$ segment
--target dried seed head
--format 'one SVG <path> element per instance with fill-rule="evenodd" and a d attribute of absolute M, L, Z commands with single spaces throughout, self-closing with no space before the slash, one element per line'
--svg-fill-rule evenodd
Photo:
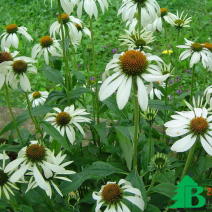
<path fill-rule="evenodd" d="M 109 203 L 114 203 L 120 200 L 122 196 L 122 192 L 119 185 L 111 183 L 106 185 L 103 188 L 102 192 L 102 196 L 103 200 Z"/>
<path fill-rule="evenodd" d="M 26 150 L 26 155 L 29 160 L 33 162 L 39 162 L 43 160 L 44 160 L 45 156 L 46 156 L 46 152 L 45 147 L 39 144 L 32 144 L 28 146 Z"/>
<path fill-rule="evenodd" d="M 208 122 L 205 118 L 201 117 L 196 117 L 192 119 L 190 123 L 190 127 L 191 131 L 192 131 L 196 134 L 203 134 L 208 130 L 209 124 L 208 126 Z"/>
<path fill-rule="evenodd" d="M 6 28 L 7 33 L 16 33 L 18 29 L 18 26 L 15 24 L 9 24 L 11 25 L 7 25 Z"/>
<path fill-rule="evenodd" d="M 49 36 L 45 36 L 41 38 L 40 41 L 41 46 L 44 48 L 50 47 L 53 43 L 53 39 Z"/>
<path fill-rule="evenodd" d="M 135 50 L 128 50 L 121 56 L 120 57 L 120 62 L 123 72 L 128 75 L 132 76 L 139 75 L 145 71 L 148 65 L 148 62 L 146 57 L 142 52 Z"/>
<path fill-rule="evenodd" d="M 22 74 L 27 71 L 27 66 L 28 66 L 26 62 L 22 60 L 16 60 L 18 61 L 14 61 L 13 66 L 13 71 L 17 74 Z"/>
<path fill-rule="evenodd" d="M 70 117 L 69 113 L 65 112 L 62 112 L 58 113 L 56 117 L 56 121 L 57 125 L 62 126 L 66 126 L 71 120 L 71 115 Z"/>

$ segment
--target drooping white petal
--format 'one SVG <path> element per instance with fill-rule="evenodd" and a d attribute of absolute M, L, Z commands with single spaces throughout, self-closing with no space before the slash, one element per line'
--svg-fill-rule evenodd
<path fill-rule="evenodd" d="M 178 140 L 172 145 L 171 150 L 177 152 L 184 152 L 188 150 L 192 147 L 196 140 L 196 136 L 195 136 L 191 134 L 187 135 L 186 137 L 182 137 L 184 138 Z"/>

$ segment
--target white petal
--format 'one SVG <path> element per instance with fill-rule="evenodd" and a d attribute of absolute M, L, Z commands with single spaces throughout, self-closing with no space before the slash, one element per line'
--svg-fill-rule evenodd
<path fill-rule="evenodd" d="M 147 110 L 148 104 L 148 95 L 147 90 L 141 78 L 139 77 L 137 77 L 137 83 L 138 91 L 137 95 L 139 104 L 142 110 L 145 111 Z"/>
<path fill-rule="evenodd" d="M 184 138 L 178 140 L 172 145 L 171 150 L 177 152 L 184 152 L 188 150 L 192 147 L 196 140 L 196 136 L 194 136 L 191 134 L 187 135 L 186 137 L 182 137 Z"/>
<path fill-rule="evenodd" d="M 132 77 L 127 78 L 127 76 L 122 82 L 118 89 L 116 97 L 117 103 L 120 110 L 122 110 L 128 101 L 130 95 L 132 83 Z"/>
<path fill-rule="evenodd" d="M 202 145 L 205 151 L 211 156 L 212 156 L 212 145 L 211 145 L 206 141 L 208 140 L 205 140 L 201 135 L 200 140 Z"/>

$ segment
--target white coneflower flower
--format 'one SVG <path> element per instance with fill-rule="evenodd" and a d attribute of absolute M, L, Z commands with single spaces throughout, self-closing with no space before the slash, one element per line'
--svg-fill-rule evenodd
<path fill-rule="evenodd" d="M 123 0 L 122 5 L 118 12 L 118 14 L 122 14 L 122 19 L 125 21 L 132 21 L 135 17 L 138 12 L 139 7 L 140 8 L 141 16 L 141 22 L 142 26 L 144 24 L 146 25 L 153 22 L 156 15 L 157 14 L 159 14 L 160 10 L 160 8 L 156 0 Z"/>
<path fill-rule="evenodd" d="M 171 150 L 177 152 L 184 152 L 189 150 L 194 144 L 196 142 L 200 141 L 203 147 L 208 154 L 212 156 L 212 115 L 208 115 L 208 110 L 205 108 L 193 108 L 193 110 L 192 111 L 188 111 L 176 112 L 176 115 L 172 115 L 173 120 L 169 121 L 165 123 L 165 127 L 167 127 L 166 132 L 167 135 L 173 137 L 183 136 L 184 137 L 178 140 L 172 145 Z"/>
<path fill-rule="evenodd" d="M 18 88 L 18 84 L 20 84 L 21 89 L 26 92 L 30 91 L 31 89 L 30 81 L 29 80 L 27 76 L 27 73 L 37 73 L 37 68 L 33 64 L 37 62 L 35 60 L 29 57 L 21 56 L 20 57 L 16 57 L 11 61 L 8 62 L 6 67 L 5 67 L 8 71 L 8 73 L 6 77 L 6 83 L 11 86 L 12 89 L 16 89 Z"/>
<path fill-rule="evenodd" d="M 209 63 L 212 67 L 212 56 L 209 54 L 211 54 L 208 49 L 203 46 L 202 44 L 198 43 L 185 39 L 186 42 L 185 45 L 179 45 L 176 47 L 181 48 L 187 49 L 181 53 L 179 57 L 180 60 L 184 60 L 188 58 L 189 57 L 191 57 L 190 62 L 190 67 L 193 67 L 193 65 L 198 63 L 201 61 L 204 67 L 207 68 L 207 66 Z"/>
<path fill-rule="evenodd" d="M 154 32 L 157 30 L 161 32 L 163 28 L 162 29 L 163 24 L 162 26 L 162 21 L 164 20 L 169 23 L 170 23 L 172 19 L 174 16 L 174 14 L 170 13 L 167 8 L 160 8 L 160 12 L 159 15 L 157 14 L 156 13 L 157 17 L 156 15 L 154 22 L 153 20 L 153 23 L 147 25 L 146 28 L 148 30 Z"/>
<path fill-rule="evenodd" d="M 107 0 L 73 0 L 76 2 L 77 8 L 77 16 L 80 17 L 82 16 L 82 11 L 84 8 L 84 11 L 88 14 L 91 19 L 93 15 L 96 19 L 98 16 L 98 12 L 97 3 L 98 3 L 103 13 L 108 9 L 108 4 Z"/>
<path fill-rule="evenodd" d="M 160 99 L 161 101 L 162 97 L 163 96 L 164 96 L 162 92 L 157 88 L 154 88 L 153 83 L 150 83 L 148 87 L 147 88 L 150 98 L 150 99 L 154 99 L 156 95 L 156 98 Z M 165 87 L 165 83 L 163 82 L 158 81 L 157 83 L 162 87 L 164 88 Z"/>
<path fill-rule="evenodd" d="M 6 77 L 8 73 L 8 66 L 16 55 L 19 53 L 16 51 L 12 53 L 9 52 L 9 49 L 6 48 L 4 51 L 0 52 L 0 89 L 1 89 L 6 81 Z"/>
<path fill-rule="evenodd" d="M 44 57 L 45 62 L 48 66 L 49 62 L 49 54 L 53 55 L 51 56 L 56 56 L 61 57 L 62 55 L 62 50 L 60 46 L 59 41 L 58 41 L 54 39 L 49 36 L 45 36 L 40 39 L 40 44 L 36 44 L 32 49 L 32 58 L 40 57 L 42 54 Z"/>
<path fill-rule="evenodd" d="M 209 71 L 212 71 L 212 63 L 211 62 L 212 58 L 212 43 L 203 43 L 202 46 L 207 49 L 208 49 L 207 56 L 207 61 L 206 59 L 205 61 L 206 67 Z M 209 58 L 211 58 L 211 59 L 208 59 Z"/>
<path fill-rule="evenodd" d="M 75 172 L 70 170 L 66 170 L 65 167 L 71 164 L 74 161 L 70 161 L 62 163 L 66 156 L 67 155 L 62 155 L 61 151 L 57 156 L 56 155 L 54 159 L 52 162 L 55 164 L 64 168 L 64 170 L 59 170 L 61 171 L 54 172 L 52 176 L 48 177 L 43 176 L 45 180 L 46 186 L 49 189 L 45 189 L 46 194 L 51 198 L 52 196 L 52 187 L 56 190 L 59 195 L 63 197 L 63 195 L 59 188 L 58 187 L 55 181 L 56 179 L 58 180 L 62 180 L 70 182 L 72 181 L 68 178 L 63 176 L 66 175 L 70 175 L 75 174 Z M 32 189 L 37 187 L 38 186 L 39 186 L 32 176 L 29 181 L 27 190 L 25 191 L 27 192 Z M 29 174 L 32 175 L 32 173 Z M 41 189 L 43 189 L 42 186 Z"/>
<path fill-rule="evenodd" d="M 75 25 L 78 31 L 78 34 L 76 38 L 72 38 L 71 41 L 75 48 L 77 48 L 77 47 L 81 42 L 83 35 L 83 34 L 89 36 L 87 37 L 91 38 L 91 34 L 90 30 L 81 23 L 82 24 L 75 23 Z"/>
<path fill-rule="evenodd" d="M 106 208 L 102 210 L 105 212 L 130 212 L 130 210 L 127 205 L 125 201 L 129 201 L 132 204 L 136 206 L 142 211 L 144 210 L 144 202 L 140 191 L 132 186 L 131 183 L 123 179 L 120 179 L 118 183 L 112 182 L 107 182 L 107 184 L 103 186 L 99 192 L 93 192 L 93 199 L 97 201 L 96 205 L 95 212 L 99 212 L 102 211 L 101 208 Z"/>
<path fill-rule="evenodd" d="M 73 16 L 69 16 L 68 14 L 64 13 L 59 15 L 58 16 L 58 21 L 55 22 L 51 25 L 50 30 L 50 35 L 56 38 L 56 34 L 59 34 L 61 40 L 62 38 L 62 31 L 61 27 L 63 27 L 64 33 L 66 33 L 66 29 L 68 29 L 68 33 L 71 40 L 74 45 L 77 43 L 80 43 L 82 38 L 83 33 L 86 35 L 91 36 L 90 30 L 88 28 L 84 27 L 82 22 L 80 19 L 76 18 Z"/>
<path fill-rule="evenodd" d="M 143 29 L 143 30 L 139 31 L 141 32 L 135 31 L 131 32 L 127 30 L 125 30 L 126 34 L 125 35 L 121 35 L 119 40 L 123 43 L 121 44 L 124 45 L 128 46 L 129 49 L 138 49 L 143 50 L 144 48 L 148 49 L 152 49 L 147 45 L 154 41 L 154 37 L 152 33 L 152 32 L 147 31 Z"/>
<path fill-rule="evenodd" d="M 10 158 L 3 152 L 3 154 L 0 154 L 1 165 L 0 166 L 0 200 L 2 196 L 5 196 L 8 200 L 10 199 L 10 195 L 14 195 L 13 189 L 19 190 L 18 189 L 14 183 L 10 180 L 11 174 L 11 172 L 5 171 L 6 160 Z"/>
<path fill-rule="evenodd" d="M 116 99 L 119 109 L 123 109 L 129 99 L 133 82 L 135 82 L 137 87 L 137 95 L 139 104 L 142 110 L 146 110 L 148 105 L 148 95 L 147 90 L 144 84 L 143 80 L 147 82 L 164 81 L 169 77 L 169 74 L 163 75 L 161 71 L 159 66 L 155 64 L 150 64 L 154 61 L 157 63 L 163 62 L 159 57 L 136 50 L 129 50 L 120 54 L 115 54 L 113 58 L 107 65 L 105 71 L 107 75 L 109 71 L 115 72 L 104 81 L 100 88 L 99 95 L 100 100 L 103 101 L 109 97 L 117 91 Z"/>
<path fill-rule="evenodd" d="M 1 43 L 1 48 L 4 49 L 5 47 L 10 48 L 11 46 L 15 48 L 18 48 L 19 43 L 19 39 L 17 35 L 18 34 L 20 34 L 25 37 L 28 41 L 32 41 L 33 40 L 31 36 L 28 34 L 27 29 L 26 27 L 21 26 L 19 27 L 15 24 L 10 24 L 5 27 L 7 31 L 0 35 Z"/>
<path fill-rule="evenodd" d="M 72 105 L 65 108 L 63 112 L 60 108 L 52 108 L 57 112 L 55 113 L 48 113 L 46 117 L 46 121 L 50 122 L 64 137 L 65 133 L 71 144 L 73 144 L 75 140 L 75 132 L 74 127 L 76 127 L 84 137 L 85 134 L 83 128 L 81 127 L 79 123 L 87 122 L 88 124 L 90 121 L 90 119 L 84 116 L 90 114 L 86 112 L 85 113 L 85 109 L 76 109 L 75 110 L 74 105 Z"/>
<path fill-rule="evenodd" d="M 29 99 L 32 103 L 32 107 L 36 107 L 40 105 L 43 105 L 46 101 L 46 100 L 48 97 L 49 93 L 46 91 L 36 91 L 28 95 Z"/>
<path fill-rule="evenodd" d="M 191 22 L 192 18 L 187 16 L 189 15 L 187 13 L 184 17 L 184 11 L 180 14 L 179 15 L 178 10 L 176 16 L 175 14 L 171 14 L 170 18 L 165 20 L 167 21 L 167 22 L 173 26 L 174 26 L 178 29 L 189 27 L 190 27 L 189 23 Z"/>
<path fill-rule="evenodd" d="M 7 172 L 11 171 L 14 172 L 10 178 L 11 182 L 16 182 L 28 172 L 26 171 L 31 171 L 33 174 L 34 179 L 39 186 L 40 187 L 44 189 L 48 189 L 44 177 L 48 178 L 52 177 L 54 172 L 62 172 L 65 170 L 64 167 L 56 164 L 53 164 L 54 158 L 53 152 L 51 152 L 48 148 L 43 145 L 37 143 L 39 142 L 36 141 L 31 141 L 30 145 L 23 148 L 19 151 L 17 159 L 16 159 L 11 162 L 5 167 L 5 171 Z"/>

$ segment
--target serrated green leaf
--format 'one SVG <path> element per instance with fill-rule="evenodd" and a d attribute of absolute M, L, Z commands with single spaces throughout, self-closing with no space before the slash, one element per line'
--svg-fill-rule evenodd
<path fill-rule="evenodd" d="M 176 186 L 174 184 L 168 183 L 161 183 L 161 184 L 154 186 L 156 187 L 151 188 L 150 192 L 154 192 L 159 193 L 168 197 L 171 198 L 175 195 Z"/>
<path fill-rule="evenodd" d="M 119 143 L 120 146 L 123 154 L 122 154 L 126 162 L 128 169 L 131 170 L 133 157 L 133 147 L 132 143 L 130 139 L 130 136 L 129 127 L 125 127 L 119 126 L 117 127 L 115 127 L 117 136 Z"/>
<path fill-rule="evenodd" d="M 100 179 L 112 174 L 117 173 L 124 173 L 124 171 L 111 165 L 110 164 L 105 162 L 98 161 L 96 162 L 95 162 L 90 166 L 84 169 L 83 171 L 72 176 L 72 182 L 68 183 L 64 183 L 62 187 L 63 192 L 67 193 L 73 191 L 77 190 L 82 184 L 85 181 L 89 179 Z"/>

